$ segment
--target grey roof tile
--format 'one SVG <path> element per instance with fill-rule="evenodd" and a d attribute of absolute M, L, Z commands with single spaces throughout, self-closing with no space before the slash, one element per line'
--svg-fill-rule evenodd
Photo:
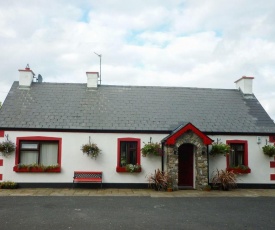
<path fill-rule="evenodd" d="M 248 97 L 237 90 L 227 89 L 211 89 L 176 87 L 153 87 L 131 86 L 110 86 L 100 85 L 97 90 L 88 90 L 85 84 L 41 83 L 33 83 L 30 90 L 22 90 L 18 88 L 18 81 L 14 83 L 0 111 L 0 128 L 33 128 L 95 130 L 114 130 L 169 131 L 173 130 L 180 125 L 190 122 L 202 131 L 207 132 L 258 133 L 275 133 L 275 125 L 254 95 Z"/>

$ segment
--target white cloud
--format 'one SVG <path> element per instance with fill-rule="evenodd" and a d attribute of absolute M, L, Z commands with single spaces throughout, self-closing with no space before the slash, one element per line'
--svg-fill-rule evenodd
<path fill-rule="evenodd" d="M 275 29 L 274 25 L 275 17 L 275 2 L 270 0 L 263 1 L 249 0 L 218 1 L 188 0 L 183 1 L 179 0 L 168 1 L 150 0 L 145 2 L 132 0 L 126 1 L 105 0 L 101 1 L 74 0 L 48 1 L 36 1 L 32 0 L 22 1 L 10 0 L 12 1 L 1 1 L 0 16 L 0 58 L 2 62 L 0 69 L 0 101 L 3 101 L 13 81 L 18 79 L 18 68 L 24 68 L 28 62 L 34 72 L 42 75 L 45 81 L 56 82 L 86 82 L 85 71 L 99 71 L 99 59 L 93 52 L 102 53 L 102 78 L 104 84 L 168 85 L 175 86 L 225 88 L 234 88 L 234 81 L 244 75 L 255 77 L 254 84 L 254 93 L 275 121 L 274 97 L 275 79 Z"/>

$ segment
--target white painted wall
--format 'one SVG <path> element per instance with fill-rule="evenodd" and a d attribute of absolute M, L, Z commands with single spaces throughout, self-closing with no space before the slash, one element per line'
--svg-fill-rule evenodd
<path fill-rule="evenodd" d="M 41 132 L 7 131 L 4 133 L 9 135 L 9 139 L 15 143 L 17 137 L 36 136 L 42 136 L 63 138 L 62 139 L 61 173 L 18 173 L 13 171 L 13 167 L 15 164 L 15 153 L 8 158 L 0 156 L 4 161 L 3 167 L 0 167 L 0 171 L 3 175 L 3 181 L 10 180 L 16 182 L 28 182 L 33 183 L 37 182 L 50 183 L 67 183 L 73 181 L 73 172 L 77 170 L 88 171 L 103 171 L 103 183 L 148 183 L 146 176 L 154 172 L 155 169 L 160 168 L 161 170 L 161 156 L 153 156 L 141 157 L 142 173 L 120 173 L 116 172 L 117 160 L 117 138 L 122 138 L 126 137 L 139 138 L 141 139 L 141 149 L 145 143 L 149 142 L 151 136 L 153 142 L 159 142 L 163 139 L 165 135 L 150 134 L 152 135 L 144 134 L 112 134 L 90 133 Z M 82 145 L 89 142 L 89 135 L 91 138 L 91 142 L 95 142 L 102 151 L 96 160 L 84 155 L 80 149 Z M 0 142 L 4 140 L 4 138 L 0 138 Z"/>
<path fill-rule="evenodd" d="M 248 140 L 248 165 L 251 169 L 251 173 L 248 174 L 238 175 L 238 183 L 242 184 L 245 183 L 268 184 L 274 184 L 275 182 L 270 180 L 270 174 L 275 173 L 275 169 L 270 169 L 270 161 L 274 161 L 274 157 L 271 158 L 263 154 L 262 147 L 266 144 L 266 140 L 270 140 L 268 136 L 261 136 L 261 143 L 257 144 L 257 136 L 222 136 L 208 136 L 212 139 L 216 141 L 217 137 L 221 142 L 226 143 L 226 140 Z M 218 169 L 226 169 L 226 156 L 209 156 L 209 164 L 210 180 L 211 178 L 211 174 Z"/>
<path fill-rule="evenodd" d="M 62 138 L 61 173 L 17 173 L 12 170 L 15 163 L 15 153 L 8 158 L 0 156 L 4 160 L 2 168 L 0 165 L 0 174 L 3 174 L 3 181 L 10 180 L 16 182 L 28 182 L 33 183 L 37 182 L 50 183 L 70 183 L 73 179 L 73 171 L 77 170 L 98 171 L 103 171 L 103 182 L 108 183 L 147 183 L 147 176 L 154 172 L 154 170 L 161 167 L 161 157 L 157 156 L 153 156 L 141 157 L 142 173 L 116 173 L 117 159 L 117 138 L 122 138 L 129 137 L 141 139 L 141 148 L 149 141 L 151 136 L 153 142 L 158 142 L 163 139 L 166 135 L 154 134 L 127 134 L 121 133 L 107 134 L 97 133 L 41 132 L 7 131 L 4 134 L 8 134 L 10 140 L 16 143 L 16 137 L 39 136 L 55 137 Z M 208 136 L 214 140 L 220 139 L 221 142 L 226 143 L 226 140 L 248 140 L 248 162 L 252 173 L 238 176 L 238 183 L 275 184 L 270 179 L 270 174 L 275 173 L 275 169 L 270 169 L 270 161 L 274 161 L 274 158 L 269 158 L 263 154 L 262 149 L 268 139 L 268 136 L 261 136 L 261 144 L 257 144 L 257 136 L 217 136 Z M 91 138 L 91 142 L 95 142 L 102 151 L 96 160 L 84 155 L 81 150 L 81 146 L 89 142 L 89 135 Z M 209 166 L 210 178 L 213 171 L 226 168 L 226 157 L 222 156 L 209 156 Z M 0 138 L 1 142 L 5 138 Z M 164 158 L 166 162 L 166 155 Z"/>

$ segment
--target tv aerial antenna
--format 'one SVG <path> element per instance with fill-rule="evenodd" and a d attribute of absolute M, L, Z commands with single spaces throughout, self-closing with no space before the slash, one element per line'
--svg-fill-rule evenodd
<path fill-rule="evenodd" d="M 101 84 L 101 59 L 102 55 L 100 54 L 96 54 L 98 53 L 94 52 L 100 59 L 100 68 L 99 81 L 100 86 Z"/>

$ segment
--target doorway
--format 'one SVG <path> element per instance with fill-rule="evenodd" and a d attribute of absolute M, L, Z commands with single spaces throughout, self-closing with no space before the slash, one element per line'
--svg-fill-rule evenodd
<path fill-rule="evenodd" d="M 191 144 L 182 144 L 178 149 L 178 186 L 181 187 L 192 187 L 193 189 L 193 185 L 194 163 L 194 146 Z"/>

